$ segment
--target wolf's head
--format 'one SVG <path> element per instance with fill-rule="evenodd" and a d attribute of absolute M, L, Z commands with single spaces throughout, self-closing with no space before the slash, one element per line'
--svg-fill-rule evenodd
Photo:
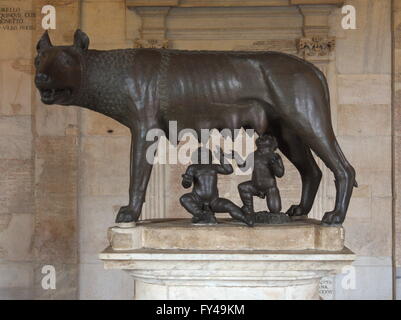
<path fill-rule="evenodd" d="M 36 71 L 35 80 L 35 84 L 40 93 L 42 102 L 46 104 L 56 104 L 67 105 L 71 104 L 75 95 L 77 95 L 80 88 L 83 76 L 82 73 L 82 54 L 88 49 L 89 43 L 89 38 L 83 31 L 77 30 L 74 35 L 74 44 L 70 46 L 52 46 L 47 30 L 42 36 L 37 45 L 37 55 L 35 59 L 35 65 Z"/>

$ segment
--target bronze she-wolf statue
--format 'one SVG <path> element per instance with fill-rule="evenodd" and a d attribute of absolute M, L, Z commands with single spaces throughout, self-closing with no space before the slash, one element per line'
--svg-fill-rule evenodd
<path fill-rule="evenodd" d="M 146 158 L 146 149 L 155 142 L 144 139 L 150 129 L 163 129 L 168 138 L 168 124 L 170 120 L 177 121 L 178 130 L 189 128 L 198 132 L 202 129 L 228 129 L 253 128 L 259 135 L 268 134 L 276 137 L 279 149 L 293 163 L 300 173 L 302 181 L 302 194 L 300 203 L 290 207 L 287 213 L 292 216 L 307 215 L 312 207 L 322 175 L 312 155 L 311 149 L 320 157 L 335 176 L 336 198 L 334 211 L 325 213 L 322 221 L 326 224 L 341 224 L 345 218 L 353 188 L 356 184 L 354 170 L 345 157 L 335 137 L 331 122 L 329 91 L 325 76 L 312 64 L 297 57 L 278 52 L 188 51 L 161 49 L 131 49 L 100 51 L 88 49 L 89 37 L 78 29 L 74 36 L 74 44 L 70 46 L 53 46 L 46 31 L 37 44 L 38 55 L 35 60 L 36 71 L 35 82 L 44 104 L 74 105 L 90 109 L 113 118 L 130 129 L 132 134 L 129 197 L 129 204 L 121 208 L 116 218 L 117 222 L 137 221 L 140 216 L 152 167 Z"/>

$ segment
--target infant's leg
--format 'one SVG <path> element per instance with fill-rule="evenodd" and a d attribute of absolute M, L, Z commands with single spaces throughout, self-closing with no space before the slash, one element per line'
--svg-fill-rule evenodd
<path fill-rule="evenodd" d="M 193 215 L 192 222 L 196 224 L 215 224 L 217 223 L 216 219 L 213 214 L 210 210 L 204 210 L 204 204 L 197 196 L 192 193 L 187 193 L 180 198 L 180 202 L 183 207 L 189 212 Z"/>
<path fill-rule="evenodd" d="M 180 202 L 183 207 L 190 213 L 195 216 L 201 216 L 203 215 L 202 204 L 199 200 L 194 197 L 192 193 L 187 193 L 180 197 Z"/>
<path fill-rule="evenodd" d="M 271 213 L 280 213 L 281 211 L 282 206 L 281 205 L 281 199 L 280 195 L 279 190 L 277 187 L 271 187 L 270 189 L 269 187 L 266 193 L 267 197 L 266 198 L 268 208 Z"/>
<path fill-rule="evenodd" d="M 211 203 L 211 207 L 214 212 L 219 213 L 224 213 L 228 212 L 231 216 L 233 218 L 237 220 L 241 221 L 245 223 L 249 226 L 253 226 L 253 219 L 252 215 L 245 215 L 241 208 L 236 205 L 231 201 L 227 199 L 223 198 L 219 198 L 217 199 Z"/>
<path fill-rule="evenodd" d="M 243 205 L 243 210 L 247 212 L 248 213 L 253 213 L 254 211 L 253 200 L 253 196 L 256 195 L 257 191 L 253 185 L 252 181 L 247 181 L 238 185 L 238 190 L 242 201 L 244 206 Z"/>

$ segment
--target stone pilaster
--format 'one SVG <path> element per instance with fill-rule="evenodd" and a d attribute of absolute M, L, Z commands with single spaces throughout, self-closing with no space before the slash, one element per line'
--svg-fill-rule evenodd
<path fill-rule="evenodd" d="M 166 38 L 166 22 L 167 16 L 170 10 L 170 7 L 161 6 L 159 7 L 128 7 L 136 11 L 141 18 L 142 22 L 139 32 L 140 32 L 140 39 L 134 39 L 134 47 L 143 48 L 168 48 L 168 41 Z"/>
<path fill-rule="evenodd" d="M 394 195 L 393 210 L 394 219 L 393 252 L 394 256 L 393 261 L 395 265 L 394 275 L 395 281 L 395 296 L 397 299 L 401 299 L 401 39 L 401 1 L 393 1 L 392 13 L 393 15 L 393 23 L 392 27 L 393 37 L 393 73 L 392 77 L 393 99 L 392 103 L 393 127 L 393 191 Z"/>
<path fill-rule="evenodd" d="M 78 178 L 79 137 L 78 124 L 78 110 L 70 108 L 53 106 L 47 106 L 41 103 L 39 94 L 32 82 L 32 93 L 35 187 L 35 221 L 33 250 L 36 268 L 34 272 L 35 290 L 35 299 L 78 299 L 78 244 L 77 240 L 78 230 L 77 220 Z M 73 41 L 74 31 L 79 27 L 80 9 L 80 1 L 73 0 L 59 1 L 38 0 L 34 2 L 36 15 L 36 29 L 33 36 L 32 51 L 36 54 L 36 43 L 44 31 L 41 25 L 41 8 L 48 4 L 55 6 L 57 14 L 57 29 L 50 31 L 50 37 L 53 43 L 59 45 L 70 45 Z M 56 272 L 56 290 L 51 290 L 42 289 L 41 282 L 43 275 L 41 271 L 44 265 L 53 265 Z"/>

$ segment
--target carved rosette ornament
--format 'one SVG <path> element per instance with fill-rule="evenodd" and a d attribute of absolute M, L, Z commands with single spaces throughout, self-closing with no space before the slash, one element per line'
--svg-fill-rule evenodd
<path fill-rule="evenodd" d="M 134 40 L 134 48 L 151 48 L 164 49 L 168 48 L 169 44 L 169 42 L 168 40 L 148 39 L 138 39 Z"/>
<path fill-rule="evenodd" d="M 334 50 L 335 46 L 335 37 L 329 37 L 325 38 L 318 36 L 310 38 L 300 38 L 297 43 L 297 47 L 298 53 L 307 56 L 325 56 L 330 54 Z"/>

